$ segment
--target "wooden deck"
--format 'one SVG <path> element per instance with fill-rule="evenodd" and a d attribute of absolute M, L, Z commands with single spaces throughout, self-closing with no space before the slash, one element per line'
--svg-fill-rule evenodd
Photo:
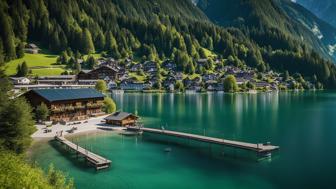
<path fill-rule="evenodd" d="M 243 142 L 238 141 L 228 140 L 217 138 L 204 136 L 173 131 L 157 129 L 149 128 L 141 128 L 140 130 L 144 132 L 159 134 L 178 137 L 183 138 L 199 141 L 227 146 L 246 150 L 253 151 L 259 153 L 269 153 L 271 152 L 279 149 L 279 146 L 275 146 L 268 144 L 258 144 Z"/>
<path fill-rule="evenodd" d="M 102 169 L 109 168 L 111 164 L 111 161 L 105 158 L 87 150 L 87 149 L 81 147 L 71 142 L 62 136 L 58 136 L 58 135 L 54 138 L 62 144 L 67 146 L 70 149 L 76 152 L 77 154 L 82 156 L 86 158 L 86 160 L 98 170 Z"/>

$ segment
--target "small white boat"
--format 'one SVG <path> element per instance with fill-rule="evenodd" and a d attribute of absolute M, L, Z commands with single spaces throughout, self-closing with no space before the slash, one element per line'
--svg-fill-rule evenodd
<path fill-rule="evenodd" d="M 166 152 L 171 152 L 173 150 L 169 147 L 168 147 L 163 150 Z"/>

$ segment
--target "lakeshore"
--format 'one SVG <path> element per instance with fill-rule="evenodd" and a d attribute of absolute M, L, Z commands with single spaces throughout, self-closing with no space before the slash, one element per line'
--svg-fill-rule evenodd
<path fill-rule="evenodd" d="M 335 152 L 326 150 L 336 142 L 334 139 L 335 127 L 329 124 L 335 122 L 335 93 L 326 91 L 265 93 L 259 93 L 255 95 L 238 94 L 230 95 L 217 93 L 211 94 L 182 95 L 172 94 L 133 94 L 113 95 L 119 108 L 129 112 L 136 112 L 143 117 L 144 124 L 149 127 L 156 128 L 163 126 L 168 130 L 174 130 L 188 133 L 201 134 L 205 131 L 208 136 L 254 142 L 268 141 L 281 147 L 280 152 L 267 161 L 257 162 L 243 158 L 245 153 L 224 148 L 225 155 L 221 155 L 222 148 L 213 146 L 211 153 L 208 145 L 176 139 L 151 135 L 128 137 L 120 135 L 116 132 L 104 131 L 92 131 L 86 134 L 84 132 L 67 135 L 74 141 L 83 147 L 87 147 L 96 153 L 111 160 L 113 164 L 110 170 L 97 172 L 76 159 L 71 154 L 65 153 L 54 147 L 52 142 L 37 143 L 33 150 L 32 160 L 36 161 L 44 168 L 48 167 L 49 163 L 53 163 L 73 177 L 77 188 L 148 188 L 159 185 L 165 188 L 202 188 L 206 187 L 214 188 L 221 186 L 229 188 L 260 188 L 264 189 L 291 188 L 302 188 L 308 184 L 309 188 L 328 188 L 332 183 Z M 170 148 L 172 152 L 165 152 L 165 148 Z M 86 180 L 93 180 L 90 184 Z"/>
<path fill-rule="evenodd" d="M 63 125 L 59 123 L 54 125 L 50 128 L 51 132 L 46 132 L 46 125 L 36 125 L 37 130 L 32 136 L 33 139 L 37 141 L 40 140 L 47 140 L 54 139 L 54 138 L 58 132 L 62 132 L 64 136 L 69 137 L 76 137 L 87 134 L 92 133 L 106 132 L 110 130 L 111 131 L 120 131 L 126 128 L 122 127 L 118 127 L 109 125 L 101 121 L 108 115 L 105 115 L 81 121 L 70 122 L 64 125 Z M 70 131 L 73 127 L 77 127 L 75 131 L 71 132 Z M 79 124 L 74 124 L 72 123 L 77 123 L 80 122 Z"/>

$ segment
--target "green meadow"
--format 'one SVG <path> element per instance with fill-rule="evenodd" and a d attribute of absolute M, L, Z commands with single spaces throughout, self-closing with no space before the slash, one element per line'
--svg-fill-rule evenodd
<path fill-rule="evenodd" d="M 56 65 L 56 63 L 57 55 L 47 54 L 24 54 L 26 55 L 22 58 L 13 60 L 7 63 L 6 64 L 6 74 L 11 76 L 15 75 L 17 71 L 16 70 L 17 66 L 23 62 L 26 61 L 27 64 L 33 75 L 39 75 L 37 76 L 44 75 L 59 75 L 65 70 L 64 65 Z"/>

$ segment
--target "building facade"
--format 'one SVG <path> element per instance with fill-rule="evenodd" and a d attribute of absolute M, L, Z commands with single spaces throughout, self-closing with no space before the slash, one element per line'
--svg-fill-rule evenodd
<path fill-rule="evenodd" d="M 43 89 L 31 90 L 24 94 L 24 96 L 32 106 L 34 108 L 35 108 L 43 103 L 46 104 L 49 110 L 49 114 L 48 121 L 74 121 L 88 119 L 89 117 L 93 117 L 103 115 L 102 109 L 103 105 L 104 95 L 93 89 L 87 88 L 82 89 Z"/>
<path fill-rule="evenodd" d="M 117 126 L 133 126 L 135 125 L 137 120 L 138 120 L 138 117 L 130 113 L 124 112 L 116 112 L 105 118 L 107 124 L 109 124 Z"/>
<path fill-rule="evenodd" d="M 77 75 L 77 79 L 80 80 L 104 80 L 107 76 L 110 80 L 114 80 L 118 79 L 118 70 L 109 66 L 102 66 L 98 68 L 90 71 L 82 71 Z"/>

